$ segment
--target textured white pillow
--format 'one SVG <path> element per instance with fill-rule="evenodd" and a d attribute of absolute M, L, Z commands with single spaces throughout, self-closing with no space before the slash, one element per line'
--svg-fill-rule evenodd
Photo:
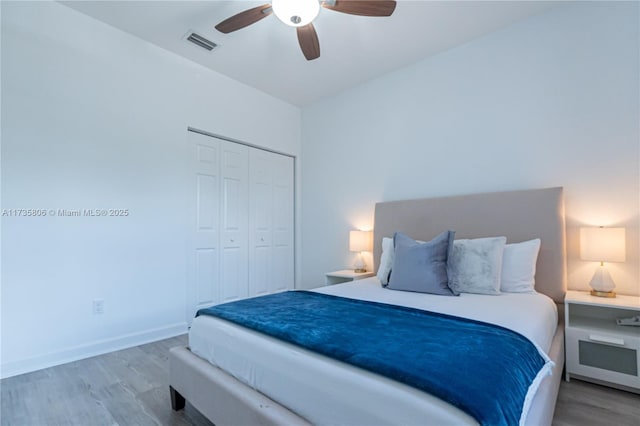
<path fill-rule="evenodd" d="M 500 293 L 503 253 L 506 242 L 506 237 L 495 237 L 493 238 L 463 239 L 454 241 L 452 254 L 448 261 L 449 277 L 449 286 L 454 292 L 496 295 Z"/>
<path fill-rule="evenodd" d="M 377 277 L 383 285 L 387 285 L 388 283 L 389 274 L 392 268 L 395 256 L 393 238 L 388 238 L 386 237 L 382 239 L 382 252 L 381 256 L 378 270 Z"/>
<path fill-rule="evenodd" d="M 501 292 L 525 293 L 534 292 L 536 267 L 537 259 L 541 242 L 540 238 L 519 243 L 507 244 L 504 249 L 501 282 Z"/>

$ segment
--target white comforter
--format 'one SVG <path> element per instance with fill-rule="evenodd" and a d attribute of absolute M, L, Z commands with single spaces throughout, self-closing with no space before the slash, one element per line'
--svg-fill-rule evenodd
<path fill-rule="evenodd" d="M 386 378 L 308 351 L 278 340 L 209 316 L 200 316 L 194 320 L 189 335 L 189 344 L 192 352 L 218 366 L 243 382 L 317 425 L 371 425 L 392 424 L 415 425 L 433 424 L 444 425 L 478 424 L 473 418 L 451 405 L 423 392 Z M 491 323 L 512 329 L 528 338 L 542 350 L 548 351 L 556 330 L 557 312 L 555 303 L 546 296 L 539 294 L 504 294 L 497 296 L 463 294 L 458 297 L 447 297 L 383 289 L 376 278 L 315 289 L 319 292 L 352 298 L 400 305 L 460 316 Z"/>

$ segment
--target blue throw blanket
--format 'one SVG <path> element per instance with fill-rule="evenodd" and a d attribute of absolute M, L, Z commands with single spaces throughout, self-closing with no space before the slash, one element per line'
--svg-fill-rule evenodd
<path fill-rule="evenodd" d="M 351 299 L 305 291 L 290 291 L 218 305 L 199 310 L 197 315 L 209 315 L 221 318 L 307 349 L 393 379 L 429 393 L 463 410 L 483 425 L 515 425 L 524 420 L 523 410 L 527 409 L 532 395 L 527 396 L 531 384 L 533 392 L 552 364 L 526 337 L 505 328 L 477 321 L 405 307 Z"/>

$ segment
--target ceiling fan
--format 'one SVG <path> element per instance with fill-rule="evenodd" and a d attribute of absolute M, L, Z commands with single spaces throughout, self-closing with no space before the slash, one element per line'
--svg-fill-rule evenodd
<path fill-rule="evenodd" d="M 241 12 L 219 23 L 215 28 L 219 31 L 226 34 L 246 27 L 274 13 L 285 24 L 296 27 L 299 44 L 304 55 L 307 60 L 314 60 L 320 56 L 320 50 L 318 38 L 312 22 L 318 14 L 321 6 L 327 9 L 344 13 L 363 16 L 379 16 L 384 17 L 389 16 L 394 12 L 396 5 L 396 0 L 272 0 L 272 2 Z"/>

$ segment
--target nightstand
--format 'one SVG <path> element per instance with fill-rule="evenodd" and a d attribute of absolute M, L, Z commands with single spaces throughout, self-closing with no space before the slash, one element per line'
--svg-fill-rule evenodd
<path fill-rule="evenodd" d="M 615 298 L 592 297 L 588 292 L 568 291 L 565 298 L 566 381 L 572 377 L 607 385 L 640 394 L 640 327 L 617 325 L 616 319 L 640 315 L 640 297 L 619 295 Z"/>
<path fill-rule="evenodd" d="M 355 273 L 353 270 L 340 270 L 338 271 L 330 272 L 325 274 L 325 285 L 331 285 L 343 283 L 358 280 L 375 276 L 374 272 Z"/>

